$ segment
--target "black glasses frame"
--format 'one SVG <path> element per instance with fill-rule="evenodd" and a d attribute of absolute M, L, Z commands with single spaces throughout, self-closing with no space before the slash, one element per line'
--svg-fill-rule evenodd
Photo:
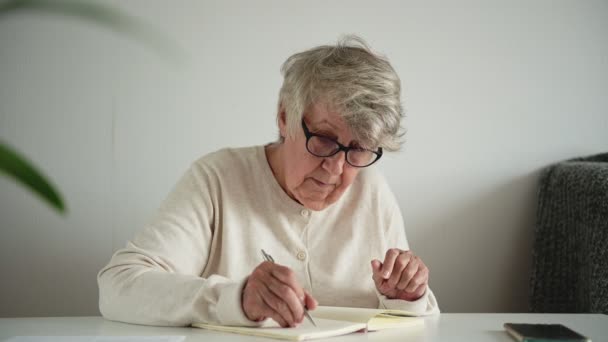
<path fill-rule="evenodd" d="M 301 122 L 306 139 L 306 148 L 308 152 L 317 157 L 321 157 L 323 158 L 327 157 L 331 157 L 340 152 L 343 151 L 345 152 L 345 161 L 350 165 L 354 167 L 361 168 L 367 167 L 373 164 L 379 160 L 383 154 L 383 151 L 381 147 L 376 151 L 355 147 L 351 147 L 345 146 L 335 140 L 322 135 L 317 134 L 310 132 L 308 128 L 305 123 L 303 118 Z M 329 155 L 318 155 L 312 152 L 308 147 L 310 139 L 315 136 L 324 139 L 332 141 L 339 147 L 336 151 Z M 364 150 L 372 153 L 377 157 L 366 165 L 361 166 L 352 164 L 348 159 L 348 153 L 352 150 Z"/>

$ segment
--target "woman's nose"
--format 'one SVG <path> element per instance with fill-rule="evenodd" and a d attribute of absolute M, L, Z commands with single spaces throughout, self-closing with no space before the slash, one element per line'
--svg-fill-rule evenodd
<path fill-rule="evenodd" d="M 344 165 L 346 161 L 345 156 L 345 151 L 341 151 L 330 157 L 325 157 L 323 164 L 325 169 L 332 174 L 337 175 L 342 174 Z"/>

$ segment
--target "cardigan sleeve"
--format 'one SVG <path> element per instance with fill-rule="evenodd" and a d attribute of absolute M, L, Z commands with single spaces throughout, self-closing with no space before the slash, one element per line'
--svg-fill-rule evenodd
<path fill-rule="evenodd" d="M 196 322 L 201 322 L 228 325 L 258 325 L 259 323 L 248 320 L 241 308 L 241 293 L 246 279 L 236 280 L 214 275 L 205 279 L 200 276 L 206 266 L 214 233 L 214 210 L 217 186 L 212 180 L 213 175 L 200 162 L 194 164 L 177 183 L 152 220 L 126 246 L 115 253 L 108 264 L 98 273 L 99 305 L 102 315 L 110 320 L 149 325 L 186 326 Z"/>

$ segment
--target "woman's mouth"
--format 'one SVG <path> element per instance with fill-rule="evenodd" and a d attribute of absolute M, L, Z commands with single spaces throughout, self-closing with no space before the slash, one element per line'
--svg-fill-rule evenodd
<path fill-rule="evenodd" d="M 316 185 L 320 187 L 325 189 L 334 187 L 334 184 L 329 184 L 318 180 L 313 178 L 311 178 Z"/>

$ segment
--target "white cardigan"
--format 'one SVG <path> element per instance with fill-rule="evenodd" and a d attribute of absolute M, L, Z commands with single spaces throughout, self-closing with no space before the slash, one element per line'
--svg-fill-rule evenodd
<path fill-rule="evenodd" d="M 370 263 L 373 257 L 383 261 L 386 250 L 393 247 L 408 249 L 401 213 L 394 197 L 380 173 L 372 166 L 362 170 L 353 183 L 336 203 L 321 211 L 310 211 L 287 196 L 276 180 L 267 161 L 263 146 L 234 149 L 224 149 L 203 157 L 194 163 L 177 184 L 149 224 L 123 249 L 116 251 L 109 264 L 98 273 L 101 312 L 107 319 L 141 324 L 181 326 L 199 322 L 233 325 L 257 325 L 247 319 L 242 310 L 241 294 L 245 279 L 263 259 L 260 250 L 264 249 L 273 256 L 277 263 L 290 267 L 296 274 L 301 285 L 318 300 L 320 305 L 402 309 L 425 315 L 439 312 L 435 298 L 430 289 L 417 301 L 390 300 L 375 291 Z"/>

